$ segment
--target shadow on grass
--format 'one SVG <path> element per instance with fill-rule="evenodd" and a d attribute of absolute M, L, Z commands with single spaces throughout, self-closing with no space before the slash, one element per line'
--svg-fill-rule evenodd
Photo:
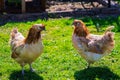
<path fill-rule="evenodd" d="M 2 75 L 2 73 L 0 73 L 0 78 Z"/>
<path fill-rule="evenodd" d="M 25 70 L 25 74 L 26 75 L 22 76 L 21 71 L 15 71 L 10 75 L 9 80 L 43 80 L 43 77 L 42 77 L 34 72 L 26 71 Z"/>
<path fill-rule="evenodd" d="M 74 75 L 75 80 L 82 80 L 80 79 L 85 80 L 93 80 L 97 79 L 104 80 L 116 80 L 120 79 L 120 76 L 119 76 L 111 71 L 109 68 L 105 67 L 101 68 L 102 67 L 91 67 L 91 68 L 78 71 L 75 72 Z"/>

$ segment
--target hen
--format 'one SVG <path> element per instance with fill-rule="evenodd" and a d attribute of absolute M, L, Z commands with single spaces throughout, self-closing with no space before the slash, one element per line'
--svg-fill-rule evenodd
<path fill-rule="evenodd" d="M 114 47 L 114 33 L 110 31 L 115 27 L 113 26 L 108 27 L 103 35 L 98 35 L 90 34 L 86 26 L 83 21 L 79 20 L 74 20 L 73 24 L 74 26 L 74 31 L 72 37 L 73 46 L 77 49 L 81 56 L 88 62 L 88 66 L 87 66 L 89 69 L 90 64 L 94 63 L 94 62 L 99 60 L 100 59 L 104 56 L 110 53 Z"/>
<path fill-rule="evenodd" d="M 11 56 L 14 60 L 18 62 L 22 68 L 22 75 L 24 75 L 24 67 L 27 63 L 28 64 L 30 65 L 30 70 L 33 71 L 34 71 L 32 68 L 32 64 L 31 66 L 32 62 L 34 61 L 40 56 L 43 51 L 43 46 L 41 36 L 41 31 L 45 30 L 45 26 L 42 24 L 36 24 L 32 26 L 29 30 L 29 32 L 26 38 L 24 38 L 24 37 L 20 32 L 19 33 L 17 29 L 13 29 L 11 33 L 10 40 L 10 44 L 12 53 Z"/>

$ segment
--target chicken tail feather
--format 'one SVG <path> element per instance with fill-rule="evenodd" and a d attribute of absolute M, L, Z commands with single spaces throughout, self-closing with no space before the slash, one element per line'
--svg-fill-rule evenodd
<path fill-rule="evenodd" d="M 14 28 L 11 33 L 11 38 L 14 39 L 15 38 L 15 34 L 19 33 L 18 32 L 17 28 Z"/>
<path fill-rule="evenodd" d="M 113 41 L 114 35 L 114 33 L 110 31 L 115 28 L 113 27 L 115 26 L 111 26 L 107 28 L 105 32 L 105 35 L 107 39 Z"/>
<path fill-rule="evenodd" d="M 112 29 L 114 29 L 114 26 L 111 26 L 107 28 L 105 32 L 105 33 L 110 32 L 111 32 Z"/>

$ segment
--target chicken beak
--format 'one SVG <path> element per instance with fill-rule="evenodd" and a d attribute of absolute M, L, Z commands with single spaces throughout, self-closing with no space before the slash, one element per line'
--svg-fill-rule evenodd
<path fill-rule="evenodd" d="M 74 25 L 74 21 L 71 25 L 73 26 Z"/>
<path fill-rule="evenodd" d="M 42 30 L 46 31 L 46 30 L 45 26 Z"/>
<path fill-rule="evenodd" d="M 41 30 L 42 32 L 42 30 L 46 31 L 45 27 L 40 27 L 39 30 Z"/>

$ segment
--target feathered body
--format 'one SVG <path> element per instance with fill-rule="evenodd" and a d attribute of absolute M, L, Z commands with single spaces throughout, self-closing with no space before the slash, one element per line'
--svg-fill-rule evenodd
<path fill-rule="evenodd" d="M 41 54 L 43 51 L 43 46 L 41 36 L 41 31 L 45 29 L 45 26 L 41 24 L 36 24 L 34 25 L 30 28 L 30 29 L 28 34 L 26 38 L 24 38 L 24 37 L 20 32 L 19 33 L 17 29 L 13 29 L 11 33 L 10 43 L 11 47 L 12 54 L 11 57 L 16 61 L 23 67 L 27 64 L 29 64 L 30 66 L 31 71 L 32 69 L 31 65 L 32 63 L 32 62 L 36 60 Z M 24 70 L 22 73 L 24 74 Z"/>
<path fill-rule="evenodd" d="M 84 23 L 80 20 L 76 20 L 73 22 L 74 26 L 74 31 L 72 37 L 73 46 L 77 49 L 80 54 L 88 63 L 88 68 L 90 64 L 95 62 L 96 61 L 97 61 L 103 57 L 104 56 L 110 53 L 114 47 L 114 33 L 110 31 L 114 28 L 113 26 L 109 27 L 103 35 L 98 35 L 90 34 L 90 33 Z"/>

